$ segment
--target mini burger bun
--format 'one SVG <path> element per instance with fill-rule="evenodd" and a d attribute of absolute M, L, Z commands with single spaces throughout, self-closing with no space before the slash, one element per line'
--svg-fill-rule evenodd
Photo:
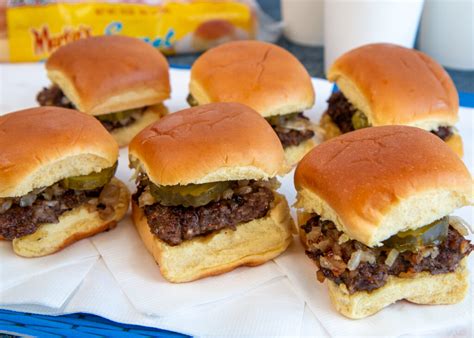
<path fill-rule="evenodd" d="M 160 185 L 180 185 L 249 179 L 268 179 L 287 171 L 289 167 L 285 161 L 284 153 L 280 140 L 267 121 L 251 108 L 238 103 L 216 103 L 186 109 L 166 116 L 139 133 L 131 142 L 129 148 L 130 159 L 141 167 L 153 183 Z"/>
<path fill-rule="evenodd" d="M 142 210 L 132 200 L 132 217 L 139 234 L 148 250 L 153 256 L 158 265 L 164 278 L 173 283 L 181 283 L 221 274 L 232 270 L 240 266 L 256 266 L 264 263 L 284 252 L 291 242 L 294 225 L 287 202 L 283 196 L 275 193 L 275 199 L 274 206 L 265 217 L 237 225 L 236 230 L 228 229 L 223 229 L 207 235 L 193 238 L 175 246 L 170 246 L 151 233 L 147 220 Z"/>
<path fill-rule="evenodd" d="M 104 220 L 100 217 L 97 210 L 91 210 L 86 204 L 65 213 L 59 217 L 59 223 L 42 224 L 34 233 L 23 237 L 14 239 L 12 242 L 14 252 L 18 255 L 24 257 L 39 257 L 55 253 L 72 244 L 84 238 L 90 237 L 98 233 L 114 228 L 118 222 L 124 217 L 128 209 L 130 201 L 130 194 L 127 188 L 122 182 L 115 178 L 108 184 L 113 184 L 119 188 L 119 195 L 117 204 L 114 207 L 114 213 L 108 219 Z"/>
<path fill-rule="evenodd" d="M 349 318 L 354 319 L 361 319 L 372 315 L 393 303 L 405 299 L 410 302 L 418 304 L 428 305 L 443 304 L 454 304 L 463 300 L 467 293 L 469 284 L 468 271 L 466 267 L 466 259 L 463 259 L 455 272 L 433 275 L 428 272 L 415 273 L 414 275 L 406 278 L 393 276 L 390 276 L 386 284 L 379 288 L 370 292 L 360 291 L 350 295 L 344 284 L 337 285 L 333 281 L 327 280 L 330 298 L 337 311 Z"/>
<path fill-rule="evenodd" d="M 336 83 L 344 95 L 355 107 L 366 115 L 370 124 L 374 126 L 391 125 L 407 125 L 414 126 L 427 130 L 436 130 L 440 126 L 453 126 L 458 120 L 459 99 L 454 83 L 442 66 L 429 56 L 419 51 L 387 43 L 377 43 L 365 45 L 352 50 L 339 57 L 330 68 L 328 72 L 328 79 Z"/>
<path fill-rule="evenodd" d="M 145 42 L 138 39 L 124 36 L 113 35 L 92 37 L 73 42 L 59 48 L 49 57 L 46 63 L 47 74 L 50 80 L 59 86 L 64 93 L 73 103 L 77 109 L 92 115 L 106 114 L 129 109 L 153 105 L 161 102 L 170 97 L 169 67 L 166 58 L 155 48 Z"/>
<path fill-rule="evenodd" d="M 319 128 L 321 131 L 322 140 L 326 141 L 332 138 L 342 135 L 342 133 L 338 126 L 333 122 L 330 116 L 326 113 L 324 113 L 321 118 Z M 444 142 L 461 158 L 462 158 L 464 154 L 463 149 L 463 142 L 461 137 L 455 129 L 452 135 Z"/>
<path fill-rule="evenodd" d="M 118 157 L 118 144 L 95 117 L 73 110 L 55 107 L 38 107 L 15 112 L 0 116 L 0 148 L 1 152 L 0 167 L 0 197 L 17 197 L 25 195 L 34 189 L 49 186 L 67 177 L 85 175 L 113 166 Z"/>
<path fill-rule="evenodd" d="M 335 223 L 338 229 L 344 232 L 350 237 L 370 247 L 380 245 L 384 240 L 401 231 L 422 227 L 447 215 L 461 207 L 473 204 L 473 183 L 470 173 L 459 157 L 438 137 L 419 128 L 404 126 L 367 127 L 332 139 L 316 147 L 301 160 L 295 172 L 295 186 L 298 193 L 296 206 L 306 213 L 315 213 Z"/>
<path fill-rule="evenodd" d="M 311 139 L 304 141 L 298 145 L 294 146 L 289 146 L 284 148 L 285 155 L 286 161 L 290 166 L 294 166 L 295 165 L 312 149 L 316 146 L 316 142 L 312 139 Z"/>
<path fill-rule="evenodd" d="M 164 116 L 168 114 L 167 108 L 162 104 L 156 104 L 158 105 L 148 106 L 143 114 L 140 119 L 129 125 L 124 127 L 113 130 L 111 134 L 117 142 L 120 147 L 126 147 L 135 136 L 142 130 L 149 125 L 157 121 Z"/>
<path fill-rule="evenodd" d="M 215 19 L 206 21 L 199 25 L 194 32 L 193 37 L 192 44 L 194 51 L 203 51 L 211 48 L 223 43 L 231 41 L 237 39 L 236 31 L 236 27 L 230 22 L 226 20 L 219 19 Z"/>
<path fill-rule="evenodd" d="M 203 54 L 196 60 L 191 69 L 190 92 L 200 105 L 215 102 L 239 102 L 252 108 L 265 117 L 300 112 L 312 107 L 315 100 L 315 95 L 311 79 L 307 71 L 297 58 L 283 48 L 269 43 L 258 41 L 233 41 L 211 49 Z"/>

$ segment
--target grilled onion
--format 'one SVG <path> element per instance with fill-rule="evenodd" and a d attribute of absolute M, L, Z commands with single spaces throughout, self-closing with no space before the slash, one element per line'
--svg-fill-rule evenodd
<path fill-rule="evenodd" d="M 449 225 L 450 225 L 463 236 L 468 236 L 469 232 L 474 233 L 474 231 L 471 226 L 467 221 L 462 218 L 458 216 L 449 216 Z"/>
<path fill-rule="evenodd" d="M 375 256 L 373 253 L 366 251 L 358 250 L 354 252 L 353 252 L 349 261 L 347 265 L 347 268 L 351 271 L 353 271 L 357 269 L 360 263 L 365 262 L 367 262 L 371 264 L 374 264 L 376 260 Z"/>
<path fill-rule="evenodd" d="M 392 266 L 396 260 L 399 254 L 399 251 L 395 249 L 391 249 L 385 261 L 385 265 L 392 267 Z"/>
<path fill-rule="evenodd" d="M 11 208 L 12 204 L 12 200 L 10 199 L 3 199 L 5 200 L 0 200 L 0 214 L 1 214 L 7 211 Z"/>

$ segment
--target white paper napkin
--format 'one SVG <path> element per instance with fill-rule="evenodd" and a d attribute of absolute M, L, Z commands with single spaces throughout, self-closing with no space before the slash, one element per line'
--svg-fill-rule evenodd
<path fill-rule="evenodd" d="M 91 270 L 73 295 L 61 308 L 57 309 L 34 305 L 0 306 L 11 310 L 53 315 L 81 312 L 99 315 L 117 322 L 142 325 L 164 329 L 201 336 L 217 336 L 221 337 L 240 336 L 270 337 L 285 336 L 296 336 L 302 324 L 304 303 L 296 297 L 287 279 L 281 279 L 268 283 L 241 296 L 224 301 L 197 307 L 178 315 L 161 318 L 143 315 L 136 310 L 122 291 L 102 260 L 99 260 Z"/>
<path fill-rule="evenodd" d="M 303 321 L 300 333 L 300 337 L 313 337 L 326 338 L 330 336 L 317 319 L 309 307 L 305 305 Z"/>
<path fill-rule="evenodd" d="M 330 301 L 326 285 L 319 283 L 316 279 L 316 267 L 305 254 L 299 239 L 295 239 L 293 244 L 287 252 L 276 259 L 276 262 L 285 273 L 294 287 L 295 291 L 305 300 L 321 324 L 333 336 L 342 336 L 346 335 L 357 336 L 398 336 L 406 334 L 417 334 L 440 331 L 455 327 L 467 327 L 472 325 L 473 313 L 472 287 L 464 301 L 458 304 L 450 305 L 423 306 L 401 301 L 386 308 L 373 316 L 360 320 L 350 320 L 336 312 Z M 473 270 L 472 264 L 469 270 Z"/>
<path fill-rule="evenodd" d="M 162 277 L 152 256 L 147 252 L 130 219 L 128 218 L 122 222 L 121 226 L 111 233 L 102 234 L 95 237 L 93 241 L 111 272 L 124 292 L 136 308 L 143 313 L 159 316 L 165 316 L 198 305 L 210 303 L 243 293 L 257 286 L 276 278 L 284 276 L 272 261 L 259 267 L 249 268 L 244 267 L 225 274 L 188 283 L 178 284 L 169 283 Z"/>
<path fill-rule="evenodd" d="M 36 258 L 25 258 L 14 255 L 11 242 L 4 240 L 0 241 L 0 292 L 4 291 L 20 284 L 36 276 L 46 274 L 59 268 L 70 265 L 92 260 L 97 260 L 99 255 L 95 248 L 90 241 L 86 239 L 78 242 L 53 255 Z M 65 279 L 69 277 L 65 275 L 61 278 Z M 73 275 L 71 278 L 75 278 Z"/>
<path fill-rule="evenodd" d="M 98 255 L 87 259 L 81 262 L 68 265 L 54 269 L 32 277 L 20 284 L 0 292 L 0 304 L 6 306 L 20 304 L 34 304 L 54 308 L 60 308 L 75 290 L 98 260 Z"/>

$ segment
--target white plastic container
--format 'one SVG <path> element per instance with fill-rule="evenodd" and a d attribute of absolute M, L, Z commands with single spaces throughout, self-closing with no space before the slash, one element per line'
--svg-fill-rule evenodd
<path fill-rule="evenodd" d="M 474 2 L 471 0 L 459 0 L 455 1 L 439 0 L 427 0 L 423 12 L 421 21 L 419 41 L 419 48 L 434 58 L 443 65 L 452 68 L 463 70 L 474 70 Z"/>
<path fill-rule="evenodd" d="M 407 47 L 413 47 L 423 6 L 424 0 L 325 0 L 324 7 L 324 46 L 325 70 L 326 72 L 337 57 L 354 48 L 365 44 L 377 42 L 388 42 L 398 44 Z"/>
<path fill-rule="evenodd" d="M 323 10 L 324 0 L 281 0 L 281 8 L 284 27 L 284 35 L 292 42 L 308 46 L 319 46 L 323 45 L 323 40 L 324 36 L 323 31 Z"/>

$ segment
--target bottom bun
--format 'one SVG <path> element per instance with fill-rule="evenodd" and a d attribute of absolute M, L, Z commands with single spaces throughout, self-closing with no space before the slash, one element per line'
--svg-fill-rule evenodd
<path fill-rule="evenodd" d="M 132 139 L 142 130 L 149 125 L 158 120 L 167 114 L 168 112 L 167 108 L 162 104 L 157 104 L 147 108 L 140 119 L 129 125 L 125 127 L 116 129 L 111 132 L 111 134 L 115 139 L 119 145 L 119 147 L 123 147 L 127 146 Z"/>
<path fill-rule="evenodd" d="M 342 133 L 338 126 L 334 123 L 329 115 L 325 112 L 322 116 L 320 121 L 319 128 L 321 131 L 322 136 L 321 134 L 323 140 L 326 141 L 330 139 L 341 135 Z"/>
<path fill-rule="evenodd" d="M 286 162 L 291 166 L 293 166 L 297 164 L 308 152 L 316 146 L 316 141 L 315 143 L 314 139 L 310 139 L 303 142 L 296 146 L 291 146 L 284 148 Z"/>
<path fill-rule="evenodd" d="M 109 219 L 104 220 L 99 216 L 99 212 L 95 210 L 91 211 L 88 206 L 83 205 L 61 215 L 58 223 L 43 224 L 32 234 L 19 238 L 13 239 L 13 250 L 17 255 L 25 257 L 38 257 L 52 254 L 79 240 L 96 234 L 115 227 L 118 221 L 124 217 L 128 209 L 130 198 L 130 194 L 127 188 L 122 182 L 117 179 L 113 178 L 110 184 L 114 184 L 120 188 L 119 202 L 114 206 L 114 213 Z"/>
<path fill-rule="evenodd" d="M 386 284 L 382 287 L 371 292 L 361 291 L 350 295 L 345 285 L 338 285 L 327 279 L 330 298 L 337 311 L 349 318 L 354 319 L 360 319 L 374 314 L 396 301 L 405 299 L 413 303 L 420 304 L 453 304 L 461 301 L 466 295 L 468 288 L 468 271 L 466 267 L 466 259 L 463 259 L 455 272 L 451 273 L 432 275 L 428 272 L 415 273 L 414 277 L 406 278 L 390 276 Z"/>
<path fill-rule="evenodd" d="M 237 226 L 236 230 L 224 229 L 217 231 L 205 236 L 201 236 L 188 240 L 177 246 L 170 246 L 151 233 L 147 220 L 141 208 L 132 201 L 132 215 L 134 223 L 147 249 L 151 253 L 158 264 L 163 277 L 171 282 L 178 283 L 187 282 L 210 276 L 217 275 L 230 271 L 240 266 L 254 266 L 262 264 L 282 253 L 290 244 L 294 227 L 287 202 L 283 196 L 275 193 L 275 204 L 266 217 L 254 220 Z"/>
<path fill-rule="evenodd" d="M 446 140 L 446 144 L 461 158 L 463 157 L 463 144 L 461 136 L 456 132 L 453 135 Z"/>

